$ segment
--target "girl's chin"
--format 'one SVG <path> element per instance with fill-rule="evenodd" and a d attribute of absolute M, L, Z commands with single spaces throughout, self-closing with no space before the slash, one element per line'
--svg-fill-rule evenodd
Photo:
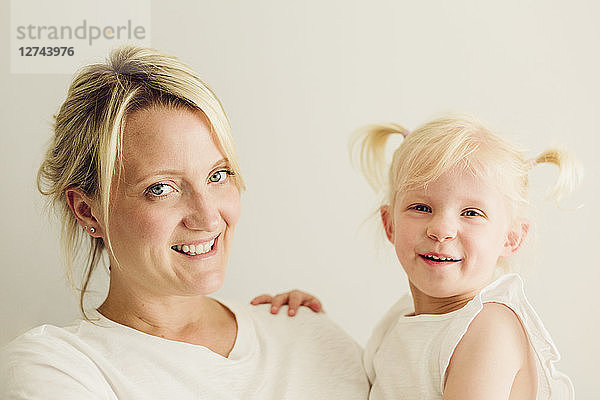
<path fill-rule="evenodd" d="M 410 284 L 414 287 L 410 290 L 416 290 L 422 294 L 428 297 L 435 298 L 447 298 L 459 295 L 463 292 L 455 288 L 448 288 L 447 284 L 426 282 L 421 284 Z"/>

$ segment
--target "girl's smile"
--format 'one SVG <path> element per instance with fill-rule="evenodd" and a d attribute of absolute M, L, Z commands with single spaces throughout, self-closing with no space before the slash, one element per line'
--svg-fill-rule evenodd
<path fill-rule="evenodd" d="M 408 276 L 414 296 L 423 296 L 437 299 L 473 293 L 487 285 L 491 280 L 499 258 L 512 254 L 515 249 L 515 233 L 510 230 L 510 213 L 504 196 L 497 187 L 489 184 L 489 180 L 477 176 L 463 168 L 457 167 L 445 173 L 425 188 L 398 193 L 394 207 L 382 206 L 381 213 L 388 238 L 394 245 L 399 260 Z"/>
<path fill-rule="evenodd" d="M 462 261 L 462 259 L 453 257 L 449 255 L 437 253 L 426 253 L 424 254 L 420 254 L 420 257 L 428 264 L 434 266 L 440 266 L 447 265 L 458 262 Z"/>

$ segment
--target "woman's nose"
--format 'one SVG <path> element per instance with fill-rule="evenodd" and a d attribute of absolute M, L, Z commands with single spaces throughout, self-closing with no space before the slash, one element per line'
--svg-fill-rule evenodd
<path fill-rule="evenodd" d="M 451 217 L 443 216 L 434 216 L 430 221 L 427 227 L 427 236 L 432 239 L 441 242 L 454 239 L 457 234 L 457 226 L 456 222 Z"/>
<path fill-rule="evenodd" d="M 201 194 L 195 193 L 190 198 L 186 214 L 183 220 L 184 225 L 189 229 L 213 232 L 219 228 L 221 217 L 218 203 L 209 194 L 205 193 Z"/>

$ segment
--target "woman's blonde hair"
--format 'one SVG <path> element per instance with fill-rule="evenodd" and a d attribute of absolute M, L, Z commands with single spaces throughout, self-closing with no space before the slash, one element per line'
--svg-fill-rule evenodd
<path fill-rule="evenodd" d="M 559 167 L 558 179 L 550 195 L 558 201 L 578 185 L 581 177 L 581 167 L 565 150 L 555 148 L 546 150 L 531 160 L 524 158 L 524 151 L 494 133 L 474 117 L 466 115 L 447 115 L 433 120 L 410 132 L 400 125 L 393 123 L 367 126 L 357 132 L 353 139 L 352 150 L 367 180 L 374 190 L 384 196 L 383 202 L 393 208 L 398 194 L 407 191 L 426 187 L 446 172 L 454 168 L 463 168 L 475 176 L 493 179 L 507 198 L 513 219 L 528 217 L 528 207 L 529 171 L 536 165 L 542 163 L 552 163 Z M 386 159 L 386 144 L 392 135 L 400 135 L 404 137 L 400 145 L 395 149 L 390 166 Z"/>
<path fill-rule="evenodd" d="M 92 273 L 98 264 L 105 248 L 112 249 L 108 229 L 108 211 L 111 195 L 110 189 L 116 174 L 120 173 L 124 125 L 127 117 L 132 112 L 157 106 L 201 110 L 210 122 L 214 140 L 228 161 L 234 174 L 233 178 L 239 190 L 244 188 L 228 119 L 220 102 L 208 85 L 189 67 L 176 58 L 154 49 L 130 46 L 123 46 L 113 50 L 105 62 L 85 66 L 76 75 L 69 88 L 66 99 L 55 117 L 54 135 L 38 172 L 37 183 L 39 191 L 48 197 L 49 204 L 61 217 L 61 245 L 69 281 L 77 288 L 73 273 L 75 260 L 84 250 L 84 241 L 86 237 L 90 244 L 80 295 L 80 308 L 84 315 L 84 298 Z M 90 236 L 81 229 L 65 198 L 65 191 L 70 188 L 77 188 L 101 207 L 107 242 Z"/>

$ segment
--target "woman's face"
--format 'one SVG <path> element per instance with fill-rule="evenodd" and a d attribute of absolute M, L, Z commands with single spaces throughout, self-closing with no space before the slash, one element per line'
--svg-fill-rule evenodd
<path fill-rule="evenodd" d="M 240 194 L 234 182 L 228 162 L 213 141 L 208 120 L 201 111 L 156 107 L 134 112 L 127 118 L 123 138 L 123 167 L 118 185 L 114 185 L 109 214 L 110 233 L 113 252 L 111 256 L 111 280 L 117 280 L 131 291 L 159 295 L 202 295 L 212 293 L 222 286 L 234 229 L 240 214 Z"/>

